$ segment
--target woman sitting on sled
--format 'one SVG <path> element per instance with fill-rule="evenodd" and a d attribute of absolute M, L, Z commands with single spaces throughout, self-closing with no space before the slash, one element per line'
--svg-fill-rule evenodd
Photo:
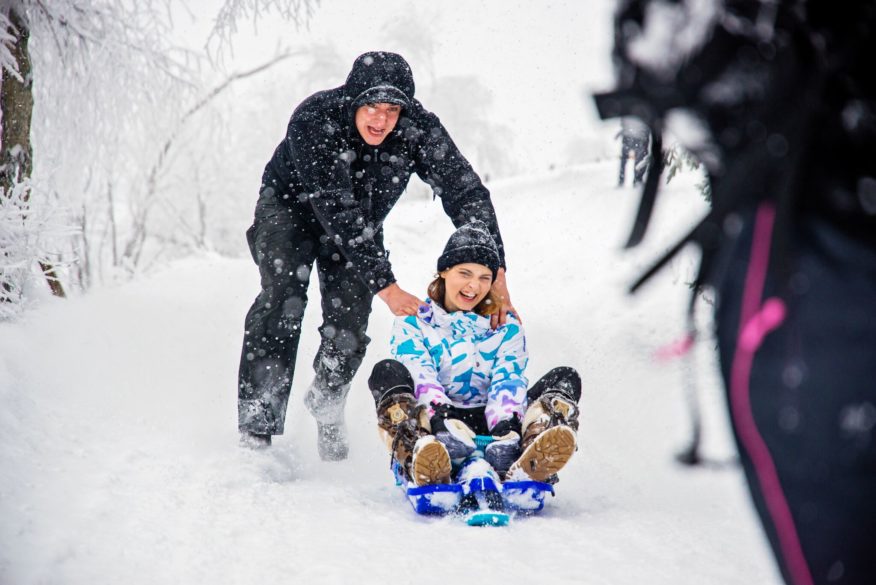
<path fill-rule="evenodd" d="M 476 451 L 475 435 L 493 436 L 493 441 L 483 451 L 484 457 L 502 479 L 552 481 L 575 451 L 581 381 L 575 369 L 563 367 L 553 369 L 527 390 L 526 368 L 528 357 L 523 328 L 517 317 L 509 312 L 506 324 L 491 330 L 490 314 L 501 305 L 489 292 L 499 266 L 499 253 L 485 225 L 476 220 L 459 228 L 451 237 L 437 263 L 438 277 L 428 286 L 428 297 L 416 316 L 397 317 L 391 342 L 394 358 L 376 363 L 368 382 L 377 407 L 379 430 L 407 480 L 418 486 L 452 482 L 452 462 L 459 463 Z"/>

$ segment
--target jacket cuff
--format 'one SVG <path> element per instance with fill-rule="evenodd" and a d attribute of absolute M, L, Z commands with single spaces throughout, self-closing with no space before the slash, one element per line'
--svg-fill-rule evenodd
<path fill-rule="evenodd" d="M 374 271 L 363 276 L 366 285 L 372 293 L 374 295 L 397 281 L 387 261 L 384 268 L 377 267 Z"/>

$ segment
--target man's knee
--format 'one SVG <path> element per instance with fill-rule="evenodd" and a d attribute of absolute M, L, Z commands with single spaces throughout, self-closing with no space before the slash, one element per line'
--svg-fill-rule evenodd
<path fill-rule="evenodd" d="M 304 317 L 307 301 L 306 295 L 296 290 L 287 288 L 278 289 L 272 288 L 262 292 L 251 309 L 247 319 L 245 338 L 248 344 L 273 346 L 272 340 L 289 338 L 300 334 L 302 321 Z"/>
<path fill-rule="evenodd" d="M 264 291 L 269 291 L 276 295 L 287 296 L 292 294 L 305 295 L 309 284 L 311 268 L 309 264 L 286 254 L 280 253 L 270 253 L 260 257 L 259 268 L 261 280 L 261 286 Z"/>
<path fill-rule="evenodd" d="M 323 338 L 314 361 L 314 368 L 319 379 L 326 385 L 337 386 L 348 384 L 352 379 L 363 361 L 370 338 L 362 333 L 355 333 L 345 329 L 338 329 L 330 325 L 326 325 L 320 328 Z"/>
<path fill-rule="evenodd" d="M 346 328 L 341 325 L 327 323 L 319 328 L 322 339 L 320 351 L 342 359 L 349 359 L 357 356 L 362 357 L 371 340 L 365 333 L 365 327 Z"/>

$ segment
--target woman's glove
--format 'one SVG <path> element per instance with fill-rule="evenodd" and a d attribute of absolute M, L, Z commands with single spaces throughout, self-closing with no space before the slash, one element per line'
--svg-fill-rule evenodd
<path fill-rule="evenodd" d="M 519 440 L 521 429 L 521 423 L 516 414 L 510 419 L 506 419 L 498 422 L 491 431 L 491 434 L 495 440 L 500 440 L 508 438 L 509 433 L 516 434 Z"/>
<path fill-rule="evenodd" d="M 494 441 L 485 447 L 484 457 L 497 473 L 504 477 L 504 475 L 521 454 L 520 442 L 521 438 L 521 423 L 516 414 L 510 419 L 503 420 L 496 424 L 491 431 Z"/>
<path fill-rule="evenodd" d="M 447 449 L 451 459 L 463 459 L 472 454 L 476 448 L 474 441 L 476 435 L 472 429 L 463 422 L 455 418 L 450 418 L 450 406 L 445 404 L 437 405 L 432 404 L 435 414 L 429 419 L 432 433 Z"/>

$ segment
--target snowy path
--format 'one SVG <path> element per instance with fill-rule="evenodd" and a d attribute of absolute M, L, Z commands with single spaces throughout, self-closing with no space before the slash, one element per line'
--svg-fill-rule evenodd
<path fill-rule="evenodd" d="M 779 583 L 736 467 L 717 472 L 681 470 L 670 459 L 686 438 L 679 365 L 659 366 L 649 358 L 654 349 L 681 333 L 691 259 L 679 259 L 635 300 L 624 296 L 623 287 L 656 252 L 704 210 L 691 188 L 694 177 L 678 178 L 663 195 L 645 251 L 622 255 L 618 252 L 638 194 L 611 188 L 614 163 L 491 185 L 508 249 L 510 288 L 527 330 L 532 358 L 529 374 L 533 380 L 555 365 L 576 366 L 584 380 L 580 448 L 543 515 L 518 521 L 507 529 L 471 529 L 454 520 L 416 518 L 391 481 L 387 455 L 378 440 L 365 380 L 373 362 L 386 357 L 391 315 L 376 301 L 369 332 L 374 341 L 347 408 L 353 447 L 348 462 L 323 464 L 315 454 L 315 425 L 300 405 L 316 341 L 317 314 L 308 311 L 286 434 L 265 454 L 237 449 L 235 379 L 243 316 L 257 290 L 257 271 L 250 261 L 205 257 L 180 262 L 153 277 L 65 302 L 51 301 L 21 322 L 0 328 L 0 584 L 311 583 L 577 583 L 623 585 Z M 396 209 L 386 230 L 401 286 L 419 292 L 430 278 L 434 259 L 452 229 L 438 202 L 410 201 Z M 707 342 L 698 349 L 698 380 L 707 405 L 709 453 L 723 458 L 731 452 Z"/>

